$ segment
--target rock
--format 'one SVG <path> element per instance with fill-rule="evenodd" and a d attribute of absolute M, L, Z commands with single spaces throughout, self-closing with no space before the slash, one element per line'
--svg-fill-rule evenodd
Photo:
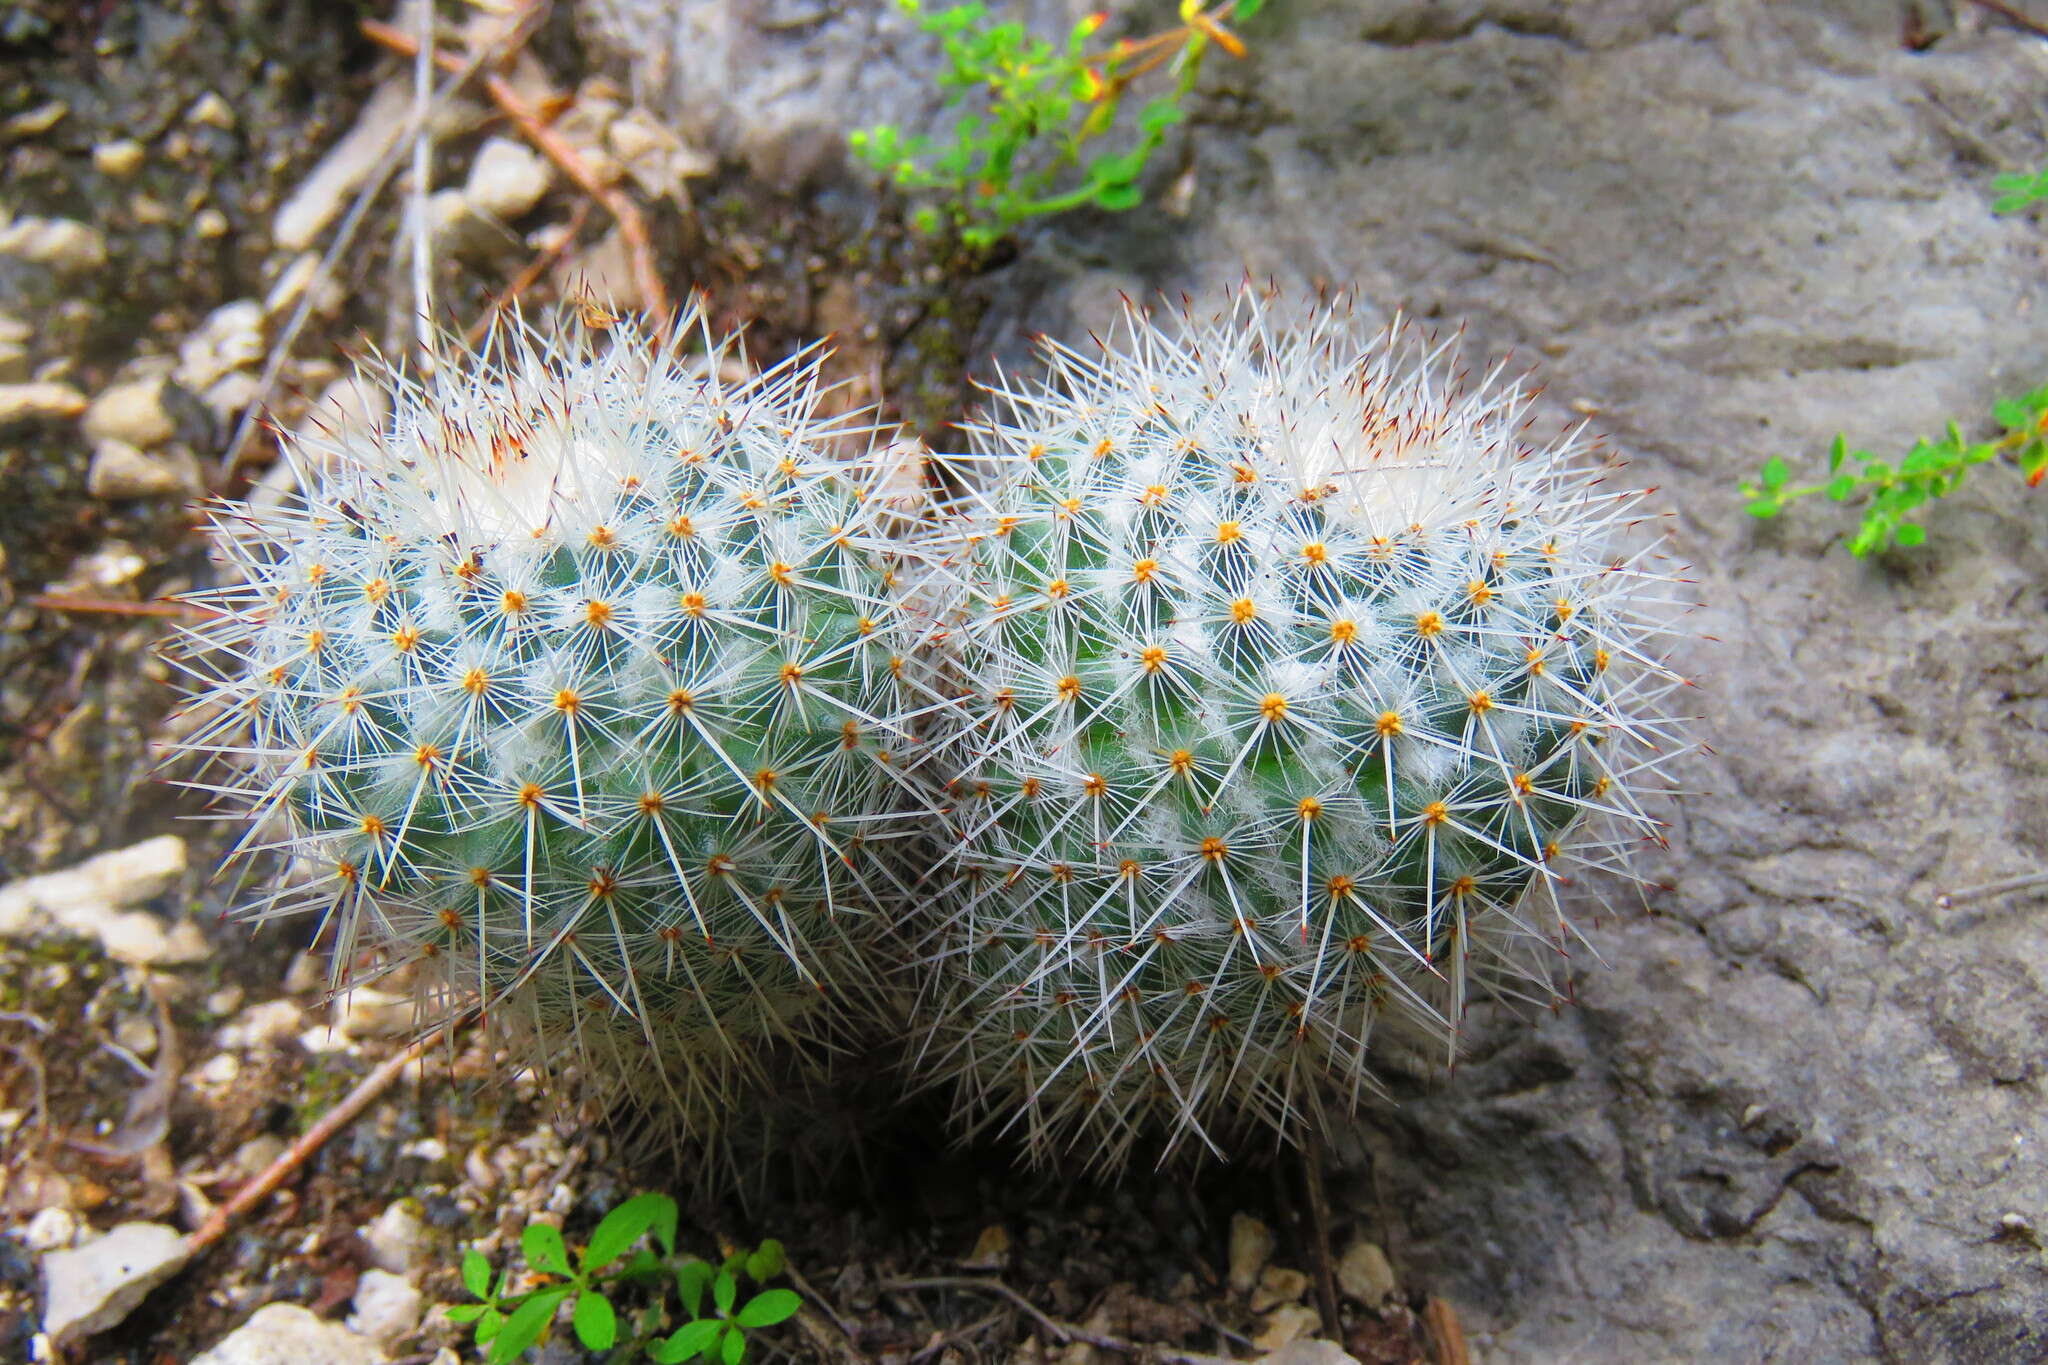
<path fill-rule="evenodd" d="M 643 110 L 631 110 L 614 120 L 606 129 L 607 144 L 627 173 L 643 192 L 653 198 L 681 196 L 686 179 L 707 175 L 717 168 L 714 158 L 690 146 Z"/>
<path fill-rule="evenodd" d="M 505 224 L 519 219 L 536 207 L 551 187 L 554 171 L 547 161 L 521 143 L 501 136 L 487 139 L 479 149 L 472 164 L 463 191 L 465 201 L 475 211 Z"/>
<path fill-rule="evenodd" d="M 1252 1338 L 1252 1345 L 1260 1351 L 1275 1352 L 1303 1338 L 1311 1336 L 1320 1329 L 1320 1316 L 1316 1309 L 1300 1304 L 1286 1304 L 1277 1308 L 1263 1318 Z"/>
<path fill-rule="evenodd" d="M 29 352 L 28 343 L 35 333 L 29 324 L 14 316 L 0 313 L 0 384 L 15 384 L 25 379 L 29 371 Z"/>
<path fill-rule="evenodd" d="M 252 1179 L 262 1174 L 282 1156 L 288 1148 L 288 1144 L 275 1134 L 261 1134 L 242 1143 L 229 1158 L 228 1169 L 243 1180 Z"/>
<path fill-rule="evenodd" d="M 1258 1365 L 1360 1365 L 1357 1360 L 1334 1342 L 1324 1339 L 1311 1338 L 1292 1341 L 1262 1358 Z"/>
<path fill-rule="evenodd" d="M 1264 1223 L 1244 1213 L 1237 1213 L 1231 1218 L 1228 1249 L 1228 1283 L 1232 1293 L 1248 1295 L 1256 1285 L 1275 1248 L 1275 1235 Z"/>
<path fill-rule="evenodd" d="M 70 1247 L 76 1240 L 80 1231 L 79 1220 L 69 1209 L 59 1206 L 42 1208 L 29 1219 L 20 1234 L 22 1242 L 31 1252 L 46 1253 Z"/>
<path fill-rule="evenodd" d="M 131 139 L 122 139 L 96 145 L 91 153 L 95 169 L 113 178 L 125 179 L 139 169 L 147 155 L 144 146 Z"/>
<path fill-rule="evenodd" d="M 220 1030 L 217 1040 L 222 1048 L 241 1050 L 277 1047 L 301 1030 L 304 1011 L 292 1000 L 280 999 L 249 1006 Z"/>
<path fill-rule="evenodd" d="M 176 434 L 176 424 L 163 403 L 165 376 L 160 375 L 113 384 L 95 396 L 85 411 L 81 426 L 89 439 L 118 441 L 140 450 L 145 450 L 170 440 Z"/>
<path fill-rule="evenodd" d="M 139 1222 L 123 1224 L 72 1249 L 51 1251 L 42 1258 L 44 1293 L 43 1330 L 60 1345 L 85 1338 L 122 1322 L 150 1291 L 181 1270 L 190 1257 L 183 1234 L 167 1226 Z"/>
<path fill-rule="evenodd" d="M 1351 1244 L 1340 1258 L 1334 1274 L 1343 1293 L 1368 1308 L 1376 1308 L 1399 1292 L 1399 1283 L 1384 1251 L 1374 1242 L 1360 1240 Z"/>
<path fill-rule="evenodd" d="M 165 965 L 203 960 L 209 951 L 197 928 L 184 920 L 172 925 L 150 912 L 126 909 L 160 895 L 182 876 L 186 867 L 185 844 L 180 837 L 167 835 L 97 857 L 69 869 L 17 881 L 0 888 L 0 937 L 26 937 L 55 930 L 99 939 L 105 951 L 120 960 L 141 965 Z"/>
<path fill-rule="evenodd" d="M 264 315 L 261 303 L 252 299 L 242 299 L 215 308 L 195 331 L 180 343 L 175 377 L 183 387 L 195 393 L 202 392 L 233 371 L 255 364 L 265 356 Z"/>
<path fill-rule="evenodd" d="M 341 213 L 354 193 L 403 134 L 410 119 L 413 97 L 410 78 L 391 78 L 378 86 L 364 105 L 355 125 L 322 159 L 274 215 L 271 240 L 279 250 L 297 252 L 312 246 L 330 222 Z"/>
<path fill-rule="evenodd" d="M 186 112 L 185 118 L 188 123 L 230 130 L 236 126 L 237 121 L 234 109 L 222 96 L 212 91 L 207 91 L 197 98 Z"/>
<path fill-rule="evenodd" d="M 0 385 L 0 427 L 17 421 L 73 418 L 85 410 L 88 402 L 82 393 L 69 385 L 47 382 Z"/>
<path fill-rule="evenodd" d="M 1766 524 L 1743 518 L 1732 490 L 1772 455 L 1817 473 L 1837 432 L 1892 462 L 1953 419 L 1983 433 L 1992 402 L 2037 388 L 2048 374 L 2041 214 L 1994 215 L 1987 156 L 2013 172 L 2048 164 L 2039 109 L 2041 41 L 1997 27 L 1960 25 L 1924 54 L 1900 47 L 1898 5 L 1856 0 L 1302 0 L 1260 11 L 1248 61 L 1207 67 L 1218 96 L 1129 214 L 1063 214 L 1021 234 L 1017 264 L 993 273 L 968 367 L 1015 361 L 1025 328 L 1079 345 L 1116 311 L 1115 290 L 1207 297 L 1248 274 L 1292 289 L 1350 284 L 1383 313 L 1403 304 L 1448 334 L 1463 322 L 1470 368 L 1540 356 L 1536 430 L 1554 433 L 1591 404 L 1632 485 L 1659 487 L 1673 561 L 1695 564 L 1686 631 L 1720 637 L 1690 654 L 1711 676 L 1696 734 L 1717 752 L 1687 762 L 1672 851 L 1649 872 L 1648 915 L 1625 893 L 1588 886 L 1565 901 L 1593 951 L 1573 954 L 1576 1006 L 1532 1027 L 1489 1005 L 1470 1011 L 1468 1060 L 1331 1138 L 1378 1186 L 1399 1217 L 1404 1274 L 1456 1301 L 1491 1363 L 1762 1360 L 1796 1349 L 1804 1362 L 2048 1359 L 2048 1281 L 2033 1250 L 1989 1233 L 2006 1210 L 2048 1210 L 2041 1087 L 2048 1078 L 2048 917 L 2037 894 L 1937 908 L 1935 892 L 2037 869 L 2048 834 L 2038 794 L 2048 755 L 2040 584 L 2048 581 L 2042 502 L 1993 466 L 1930 514 L 1927 548 L 1859 562 L 1839 548 L 1855 512 L 1815 499 Z M 849 128 L 883 120 L 925 130 L 935 44 L 858 9 L 792 35 L 773 31 L 775 9 L 709 0 L 607 0 L 575 11 L 599 61 L 615 55 L 658 114 L 767 170 L 843 162 Z M 1199 171 L 1187 218 L 1159 210 L 1179 148 Z M 1011 13 L 1037 32 L 1060 32 L 1051 5 L 1022 0 Z"/>
<path fill-rule="evenodd" d="M 969 1254 L 961 1263 L 962 1269 L 979 1270 L 999 1270 L 1006 1267 L 1011 1256 L 1012 1240 L 1008 1228 L 1001 1224 L 992 1224 L 983 1228 Z"/>
<path fill-rule="evenodd" d="M 107 261 L 106 239 L 96 228 L 73 220 L 28 217 L 8 221 L 0 214 L 0 255 L 8 255 L 67 275 L 97 268 Z"/>
<path fill-rule="evenodd" d="M 347 1322 L 349 1329 L 387 1349 L 418 1328 L 423 1308 L 423 1297 L 404 1275 L 373 1268 L 363 1272 L 358 1281 L 353 1301 L 354 1309 Z"/>
<path fill-rule="evenodd" d="M 1308 1288 L 1310 1280 L 1307 1274 L 1298 1270 L 1269 1265 L 1262 1273 L 1250 1296 L 1249 1305 L 1252 1312 L 1261 1313 L 1283 1304 L 1299 1300 Z"/>
<path fill-rule="evenodd" d="M 230 231 L 231 225 L 225 214 L 216 208 L 208 207 L 195 214 L 192 219 L 191 229 L 194 235 L 203 240 L 213 240 L 224 236 Z"/>
<path fill-rule="evenodd" d="M 388 1358 L 375 1343 L 335 1323 L 326 1321 L 296 1304 L 273 1303 L 257 1310 L 247 1322 L 212 1348 L 192 1360 L 189 1365 L 384 1365 Z"/>
<path fill-rule="evenodd" d="M 122 440 L 102 439 L 95 442 L 87 479 L 88 492 L 106 501 L 200 494 L 204 491 L 203 476 L 193 455 L 184 451 L 163 455 L 147 453 Z"/>
<path fill-rule="evenodd" d="M 345 1036 L 352 1039 L 401 1037 L 412 1033 L 419 1024 L 418 1005 L 412 996 L 388 992 L 365 986 L 351 989 L 335 1003 L 335 1028 Z"/>
<path fill-rule="evenodd" d="M 421 1264 L 426 1254 L 428 1235 L 417 1199 L 403 1198 L 388 1205 L 376 1219 L 362 1229 L 361 1235 L 368 1248 L 372 1264 L 382 1270 L 397 1274 L 407 1274 Z"/>

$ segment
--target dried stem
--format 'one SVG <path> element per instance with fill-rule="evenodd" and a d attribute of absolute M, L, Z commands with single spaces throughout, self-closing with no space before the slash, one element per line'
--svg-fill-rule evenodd
<path fill-rule="evenodd" d="M 666 331 L 672 319 L 670 304 L 656 265 L 652 242 L 643 216 L 626 192 L 601 180 L 572 144 L 554 129 L 499 75 L 486 75 L 484 85 L 496 105 L 522 134 L 619 223 L 636 284 L 658 331 Z M 404 56 L 416 56 L 419 44 L 409 35 L 379 21 L 361 20 L 361 30 L 374 41 Z M 451 54 L 439 54 L 436 59 L 445 69 L 457 69 L 462 63 Z"/>
<path fill-rule="evenodd" d="M 398 1079 L 407 1066 L 432 1047 L 451 1040 L 482 1012 L 474 1005 L 438 1029 L 393 1055 L 360 1081 L 348 1095 L 326 1113 L 264 1171 L 239 1189 L 228 1201 L 219 1206 L 187 1240 L 188 1253 L 197 1256 L 225 1235 L 234 1221 L 257 1206 L 309 1160 L 326 1142 L 345 1128 Z"/>
<path fill-rule="evenodd" d="M 955 1289 L 994 1295 L 1012 1303 L 1061 1343 L 1077 1341 L 1102 1349 L 1127 1354 L 1141 1354 L 1171 1365 L 1239 1365 L 1232 1357 L 1176 1350 L 1151 1343 L 1141 1343 L 1098 1332 L 1053 1318 L 1035 1306 L 1023 1295 L 1000 1280 L 980 1277 L 940 1276 L 883 1281 L 876 1286 L 880 1291 L 891 1292 L 924 1289 Z"/>

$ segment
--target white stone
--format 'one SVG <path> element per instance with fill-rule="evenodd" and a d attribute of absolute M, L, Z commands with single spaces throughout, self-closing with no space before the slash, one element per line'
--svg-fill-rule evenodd
<path fill-rule="evenodd" d="M 272 240 L 279 249 L 296 252 L 311 246 L 330 222 L 343 211 L 350 197 L 403 134 L 410 117 L 413 98 L 410 77 L 386 81 L 373 92 L 351 130 L 326 154 L 278 211 L 273 221 Z"/>
<path fill-rule="evenodd" d="M 155 914 L 127 909 L 163 893 L 186 872 L 186 846 L 179 836 L 167 835 L 98 856 L 72 868 L 20 880 L 0 888 L 0 937 L 23 937 L 54 929 L 100 940 L 108 953 L 128 962 L 150 964 L 200 960 L 208 954 L 204 940 L 189 923 L 172 927 Z"/>
<path fill-rule="evenodd" d="M 295 1002 L 284 998 L 249 1006 L 221 1029 L 216 1041 L 224 1048 L 239 1050 L 273 1048 L 294 1036 L 302 1028 L 303 1012 Z"/>
<path fill-rule="evenodd" d="M 368 1248 L 372 1264 L 382 1270 L 397 1274 L 409 1273 L 424 1257 L 428 1236 L 417 1199 L 405 1198 L 393 1202 L 374 1220 L 362 1229 L 361 1235 Z"/>
<path fill-rule="evenodd" d="M 0 383 L 18 383 L 27 377 L 29 372 L 29 351 L 27 343 L 33 337 L 33 328 L 26 322 L 7 314 L 0 314 Z"/>
<path fill-rule="evenodd" d="M 300 1305 L 274 1302 L 256 1311 L 247 1322 L 211 1349 L 194 1358 L 189 1365 L 382 1365 L 388 1358 L 376 1344 L 338 1324 L 325 1321 Z"/>
<path fill-rule="evenodd" d="M 1233 1214 L 1230 1226 L 1229 1243 L 1228 1283 L 1233 1293 L 1247 1295 L 1254 1288 L 1275 1247 L 1275 1236 L 1265 1224 L 1245 1213 Z"/>
<path fill-rule="evenodd" d="M 488 139 L 477 152 L 462 192 L 471 209 L 502 222 L 514 221 L 532 210 L 548 192 L 554 176 L 550 164 L 523 144 L 507 138 L 495 137 Z"/>
<path fill-rule="evenodd" d="M 218 307 L 180 344 L 177 377 L 182 386 L 195 392 L 206 389 L 231 372 L 256 363 L 265 355 L 262 305 L 254 299 L 240 299 Z"/>
<path fill-rule="evenodd" d="M 120 1323 L 152 1289 L 180 1271 L 190 1256 L 184 1236 L 174 1228 L 150 1223 L 125 1223 L 72 1249 L 51 1251 L 42 1258 L 45 1304 L 43 1328 L 59 1345 L 93 1335 Z"/>
<path fill-rule="evenodd" d="M 346 1322 L 349 1328 L 360 1335 L 387 1348 L 417 1329 L 423 1309 L 422 1295 L 404 1275 L 374 1268 L 365 1271 L 359 1278 L 354 1297 L 354 1311 Z"/>
<path fill-rule="evenodd" d="M 160 375 L 113 384 L 95 396 L 85 411 L 80 426 L 89 439 L 120 441 L 143 451 L 170 440 L 175 434 L 175 423 L 163 403 L 164 376 Z"/>
<path fill-rule="evenodd" d="M 106 262 L 106 240 L 94 227 L 72 220 L 27 217 L 0 223 L 0 253 L 66 273 L 95 269 Z"/>
<path fill-rule="evenodd" d="M 190 1073 L 192 1079 L 203 1084 L 216 1087 L 225 1087 L 231 1085 L 239 1078 L 240 1062 L 235 1053 L 223 1052 L 210 1058 Z"/>
<path fill-rule="evenodd" d="M 1346 1295 L 1369 1308 L 1376 1308 L 1398 1293 L 1398 1280 L 1383 1250 L 1373 1242 L 1361 1240 L 1353 1243 L 1341 1256 L 1335 1272 L 1339 1286 Z"/>
<path fill-rule="evenodd" d="M 27 419 L 61 419 L 73 417 L 86 410 L 87 401 L 83 393 L 69 385 L 46 382 L 0 385 L 0 425 Z"/>
<path fill-rule="evenodd" d="M 21 1233 L 22 1242 L 31 1252 L 46 1253 L 66 1248 L 74 1243 L 80 1231 L 79 1219 L 68 1209 L 60 1205 L 41 1209 L 30 1218 Z"/>
<path fill-rule="evenodd" d="M 107 501 L 197 494 L 203 491 L 203 476 L 188 451 L 154 455 L 116 438 L 95 441 L 87 478 L 88 492 Z"/>
<path fill-rule="evenodd" d="M 419 1019 L 413 997 L 366 987 L 359 987 L 347 992 L 336 1004 L 336 1026 L 345 1036 L 355 1039 L 400 1037 L 413 1032 Z"/>

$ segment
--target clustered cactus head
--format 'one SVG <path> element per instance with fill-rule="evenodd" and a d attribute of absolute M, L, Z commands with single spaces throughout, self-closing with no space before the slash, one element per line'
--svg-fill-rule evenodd
<path fill-rule="evenodd" d="M 288 441 L 304 493 L 283 509 L 228 504 L 215 517 L 230 582 L 194 600 L 215 614 L 186 641 L 205 721 L 183 747 L 222 762 L 214 787 L 251 821 L 242 848 L 285 851 L 315 875 L 255 909 L 259 915 L 316 908 L 331 922 L 338 973 L 369 955 L 388 967 L 419 963 L 449 1001 L 476 1001 L 552 1061 L 572 1056 L 613 1095 L 636 1097 L 693 1129 L 714 1121 L 767 1053 L 809 1055 L 873 1004 L 875 941 L 898 894 L 883 850 L 915 802 L 903 653 L 915 643 L 891 583 L 902 549 L 884 538 L 875 460 L 859 458 L 867 429 L 819 416 L 820 380 L 814 356 L 728 380 L 733 344 L 710 337 L 699 314 L 661 343 L 630 326 L 500 330 L 482 352 L 416 379 L 385 375 L 397 412 L 376 437 Z M 694 328 L 709 354 L 685 349 Z"/>
<path fill-rule="evenodd" d="M 853 418 L 825 420 L 815 356 L 728 379 L 730 345 L 690 318 L 705 352 L 587 317 L 544 334 L 516 324 L 422 377 L 385 374 L 396 414 L 376 435 L 288 440 L 303 492 L 284 508 L 229 504 L 215 515 L 230 582 L 195 599 L 211 616 L 186 641 L 201 718 L 182 746 L 219 766 L 209 784 L 250 822 L 242 851 L 277 850 L 310 871 L 253 912 L 321 911 L 331 927 L 338 975 L 413 965 L 445 1010 L 476 1002 L 547 1064 L 573 1059 L 592 1099 L 632 1101 L 670 1135 L 784 1132 L 792 1111 L 841 1039 L 909 1035 L 919 1080 L 953 1087 L 964 1125 L 1015 1131 L 1040 1160 L 1074 1147 L 1114 1166 L 1143 1138 L 1230 1155 L 1252 1134 L 1291 1138 L 1331 1100 L 1355 1105 L 1386 1045 L 1453 1056 L 1468 999 L 1554 1002 L 1574 938 L 1562 893 L 1581 868 L 1626 870 L 1679 744 L 1664 702 L 1682 682 L 1662 659 L 1682 589 L 1637 527 L 1640 500 L 1586 438 L 1531 439 L 1528 393 L 1496 373 L 1469 384 L 1442 348 L 1398 328 L 1372 335 L 1328 305 L 1287 326 L 1249 289 L 1214 320 L 1130 311 L 1098 354 L 1051 347 L 1041 380 L 998 388 L 938 506 L 923 505 L 922 471 Z"/>
<path fill-rule="evenodd" d="M 1629 845 L 1658 834 L 1646 804 L 1677 748 L 1661 703 L 1680 682 L 1660 657 L 1677 581 L 1648 548 L 1629 548 L 1639 500 L 1583 437 L 1533 444 L 1524 424 L 1531 396 L 1495 374 L 1469 385 L 1436 349 L 1398 328 L 1370 336 L 1335 306 L 1286 328 L 1249 289 L 1215 320 L 1126 313 L 1120 334 L 1094 354 L 1050 346 L 1044 380 L 996 389 L 945 549 L 963 585 L 932 674 L 959 698 L 944 735 L 951 826 L 939 918 L 920 947 L 925 989 L 920 1076 L 955 1082 L 970 1123 L 1018 1131 L 1039 1159 L 1068 1147 L 1112 1165 L 1147 1131 L 1223 1153 L 1247 1125 L 1288 1133 L 1330 1093 L 1353 1103 L 1371 1082 L 1370 1050 L 1391 1033 L 1453 1052 L 1467 1001 L 1476 993 L 1547 1005 L 1558 995 L 1573 934 L 1559 894 L 1578 868 L 1624 868 Z"/>

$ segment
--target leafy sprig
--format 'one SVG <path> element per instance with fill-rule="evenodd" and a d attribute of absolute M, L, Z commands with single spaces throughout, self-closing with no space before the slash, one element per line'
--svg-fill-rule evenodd
<path fill-rule="evenodd" d="M 1937 440 L 1920 439 L 1895 466 L 1865 450 L 1850 450 L 1845 437 L 1837 435 L 1829 456 L 1826 481 L 1795 485 L 1787 462 L 1775 456 L 1765 462 L 1757 479 L 1740 484 L 1748 513 L 1759 518 L 1774 518 L 1796 501 L 1822 492 L 1837 503 L 1864 500 L 1861 525 L 1848 541 L 1849 551 L 1860 558 L 1892 544 L 1910 548 L 1924 544 L 1927 532 L 1915 515 L 1926 503 L 1948 495 L 1961 485 L 1969 468 L 2007 457 L 2015 459 L 2029 487 L 2038 486 L 2048 474 L 2048 386 L 1994 406 L 1993 417 L 2006 430 L 1997 440 L 1968 442 L 1954 423 Z"/>
<path fill-rule="evenodd" d="M 699 1361 L 743 1365 L 750 1332 L 779 1324 L 799 1312 L 802 1298 L 790 1288 L 765 1288 L 741 1298 L 742 1276 L 760 1286 L 784 1273 L 785 1259 L 780 1242 L 769 1239 L 750 1252 L 734 1252 L 717 1265 L 677 1251 L 678 1208 L 673 1198 L 643 1193 L 616 1207 L 601 1220 L 573 1264 L 560 1230 L 536 1221 L 522 1233 L 521 1246 L 532 1283 L 515 1293 L 509 1266 L 493 1282 L 490 1262 L 474 1248 L 465 1253 L 459 1270 L 465 1289 L 480 1302 L 450 1306 L 446 1316 L 457 1324 L 471 1324 L 490 1365 L 513 1365 L 528 1349 L 544 1341 L 565 1303 L 571 1306 L 571 1326 L 579 1342 L 590 1351 L 619 1351 L 621 1360 L 643 1354 L 658 1365 Z M 617 1290 L 630 1284 L 652 1290 L 651 1301 L 630 1321 L 623 1342 Z M 668 1285 L 676 1288 L 679 1312 L 669 1311 Z"/>
<path fill-rule="evenodd" d="M 1830 453 L 1826 481 L 1796 485 L 1786 461 L 1774 456 L 1764 463 L 1757 478 L 1739 484 L 1749 513 L 1759 518 L 1775 518 L 1793 502 L 1822 492 L 1836 502 L 1863 501 L 1861 524 L 1847 542 L 1850 552 L 1860 558 L 1887 546 L 1916 547 L 1926 542 L 1926 529 L 1916 517 L 1923 506 L 1958 489 L 1970 467 L 2008 458 L 2017 464 L 2029 487 L 2039 486 L 2048 474 L 2048 385 L 2023 396 L 1995 403 L 1991 414 L 2004 432 L 1993 441 L 1968 442 L 1954 422 L 1940 439 L 1918 441 L 1896 466 L 1862 449 L 1850 450 L 1845 436 L 1837 435 Z M 2013 213 L 2048 198 L 2048 168 L 2037 173 L 2001 175 L 1993 179 L 1995 213 Z"/>
<path fill-rule="evenodd" d="M 1208 9 L 1198 0 L 1182 0 L 1179 26 L 1144 39 L 1120 41 L 1099 52 L 1089 46 L 1107 16 L 1093 13 L 1075 24 L 1060 44 L 1031 35 L 1018 23 L 994 21 L 979 0 L 927 11 L 920 0 L 896 0 L 924 31 L 941 39 L 945 61 L 936 80 L 946 92 L 945 106 L 962 110 L 945 138 L 906 134 L 895 125 L 879 125 L 851 134 L 851 147 L 862 160 L 906 191 L 939 193 L 940 203 L 919 208 L 912 221 L 927 233 L 950 226 L 970 249 L 990 247 L 1026 219 L 1090 205 L 1109 210 L 1129 209 L 1141 201 L 1139 178 L 1171 128 L 1186 118 L 1182 105 L 1212 44 L 1241 57 L 1245 46 L 1223 23 L 1252 17 L 1266 0 L 1229 0 Z M 1138 78 L 1164 66 L 1173 78 L 1168 90 L 1142 104 L 1117 150 L 1100 150 L 1117 130 L 1125 96 Z"/>

